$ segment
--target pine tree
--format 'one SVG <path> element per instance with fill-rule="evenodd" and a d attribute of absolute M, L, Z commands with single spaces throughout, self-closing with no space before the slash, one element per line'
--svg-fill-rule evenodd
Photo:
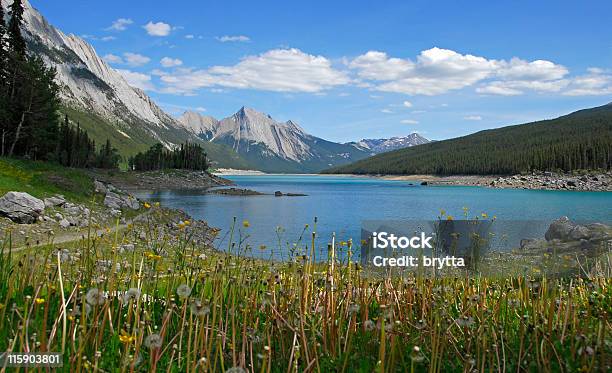
<path fill-rule="evenodd" d="M 8 25 L 8 35 L 11 53 L 14 53 L 17 58 L 25 59 L 26 53 L 26 43 L 21 32 L 21 28 L 23 21 L 24 8 L 21 0 L 14 0 L 10 8 L 10 19 Z"/>
<path fill-rule="evenodd" d="M 4 8 L 0 3 L 0 156 L 5 155 L 5 145 L 8 128 L 9 113 L 8 108 L 8 78 L 9 74 L 8 63 L 8 47 L 6 35 L 6 26 L 4 16 Z"/>

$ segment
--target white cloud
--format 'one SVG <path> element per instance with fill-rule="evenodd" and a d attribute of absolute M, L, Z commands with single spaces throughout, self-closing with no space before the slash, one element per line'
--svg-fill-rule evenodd
<path fill-rule="evenodd" d="M 377 51 L 370 51 L 365 54 L 357 57 L 349 63 L 349 68 L 358 70 L 358 75 L 362 78 L 372 80 L 390 80 L 399 79 L 413 68 L 414 64 L 410 61 L 397 58 L 389 58 L 386 53 Z"/>
<path fill-rule="evenodd" d="M 133 20 L 128 18 L 119 18 L 113 22 L 111 26 L 109 26 L 106 30 L 122 31 L 126 30 L 129 25 L 133 24 Z"/>
<path fill-rule="evenodd" d="M 178 59 L 174 59 L 169 57 L 165 57 L 161 59 L 160 63 L 162 66 L 167 68 L 180 66 L 183 64 L 182 60 Z"/>
<path fill-rule="evenodd" d="M 141 73 L 123 69 L 116 69 L 126 80 L 131 86 L 139 88 L 145 90 L 154 90 L 154 86 L 151 81 L 151 76 L 146 74 Z"/>
<path fill-rule="evenodd" d="M 137 53 L 136 53 L 127 52 L 123 54 L 125 62 L 128 66 L 135 67 L 142 66 L 150 62 L 150 58 Z"/>
<path fill-rule="evenodd" d="M 160 22 L 154 23 L 150 21 L 145 25 L 143 27 L 147 32 L 149 35 L 154 36 L 161 37 L 169 35 L 172 29 L 172 28 L 169 24 L 162 22 Z"/>
<path fill-rule="evenodd" d="M 612 75 L 609 71 L 599 68 L 592 67 L 587 70 L 587 74 L 578 76 L 572 79 L 568 85 L 568 89 L 562 93 L 568 96 L 580 96 L 603 95 L 612 95 Z"/>
<path fill-rule="evenodd" d="M 547 81 L 561 79 L 570 72 L 565 67 L 546 60 L 537 60 L 530 62 L 515 57 L 508 62 L 504 61 L 500 61 L 500 68 L 497 72 L 497 75 L 504 80 L 521 81 Z"/>
<path fill-rule="evenodd" d="M 403 106 L 409 108 L 413 106 L 413 104 L 409 101 L 404 101 L 403 104 Z"/>
<path fill-rule="evenodd" d="M 195 35 L 191 34 L 185 35 L 185 38 L 188 39 L 194 39 L 195 37 Z"/>
<path fill-rule="evenodd" d="M 216 37 L 217 40 L 221 42 L 249 42 L 250 40 L 251 39 L 247 36 L 243 35 L 237 35 L 233 36 L 227 35 L 223 35 L 225 36 Z"/>
<path fill-rule="evenodd" d="M 408 124 L 415 125 L 419 123 L 417 120 L 407 119 L 403 119 L 405 120 L 401 120 L 400 123 L 404 124 Z"/>
<path fill-rule="evenodd" d="M 383 109 L 382 108 L 381 112 L 387 114 L 392 114 L 393 112 L 393 111 L 387 108 Z"/>
<path fill-rule="evenodd" d="M 99 39 L 102 41 L 106 41 L 104 42 L 109 41 L 116 40 L 116 37 L 112 36 L 105 36 Z"/>
<path fill-rule="evenodd" d="M 482 118 L 480 115 L 469 115 L 462 118 L 465 120 L 475 121 L 479 121 L 483 119 Z"/>
<path fill-rule="evenodd" d="M 567 83 L 563 78 L 569 73 L 566 67 L 544 60 L 527 61 L 514 57 L 509 61 L 491 59 L 434 47 L 421 52 L 414 61 L 409 59 L 391 58 L 385 52 L 371 51 L 354 59 L 348 64 L 349 68 L 355 70 L 360 78 L 376 82 L 375 90 L 414 95 L 438 95 L 454 90 L 465 88 L 487 80 L 486 84 L 477 89 L 478 93 L 489 94 L 514 95 L 523 93 L 524 90 L 534 90 L 540 92 L 559 92 Z"/>
<path fill-rule="evenodd" d="M 122 64 L 124 63 L 123 59 L 119 56 L 112 54 L 107 54 L 103 56 L 103 60 L 107 62 L 107 63 L 116 64 Z"/>
<path fill-rule="evenodd" d="M 348 84 L 350 80 L 345 72 L 334 69 L 328 59 L 322 56 L 316 56 L 304 53 L 298 49 L 274 49 L 259 55 L 245 57 L 238 64 L 231 66 L 214 66 L 210 68 L 201 70 L 181 69 L 172 74 L 162 76 L 161 80 L 166 84 L 166 91 L 181 94 L 186 94 L 205 87 L 220 87 L 240 89 L 252 89 L 283 92 L 303 92 L 316 93 L 336 86 Z"/>

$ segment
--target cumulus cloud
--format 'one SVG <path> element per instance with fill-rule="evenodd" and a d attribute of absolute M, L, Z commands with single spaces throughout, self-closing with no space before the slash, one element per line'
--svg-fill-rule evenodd
<path fill-rule="evenodd" d="M 409 108 L 413 106 L 413 104 L 409 101 L 404 101 L 403 104 L 403 106 Z"/>
<path fill-rule="evenodd" d="M 112 54 L 107 54 L 103 56 L 103 60 L 107 62 L 107 63 L 116 64 L 122 64 L 124 63 L 123 59 L 119 56 Z"/>
<path fill-rule="evenodd" d="M 243 35 L 236 35 L 232 36 L 228 35 L 223 35 L 225 36 L 216 37 L 217 40 L 224 43 L 227 42 L 249 42 L 250 40 L 251 39 L 247 36 Z"/>
<path fill-rule="evenodd" d="M 145 90 L 149 91 L 154 90 L 154 86 L 151 80 L 151 76 L 146 74 L 141 73 L 123 69 L 116 69 L 126 80 L 131 86 Z"/>
<path fill-rule="evenodd" d="M 155 23 L 151 21 L 142 27 L 147 31 L 148 34 L 152 36 L 161 37 L 169 35 L 172 29 L 172 27 L 168 24 L 163 22 L 159 22 Z"/>
<path fill-rule="evenodd" d="M 387 108 L 383 109 L 382 108 L 381 112 L 387 114 L 392 114 L 393 112 L 393 111 Z"/>
<path fill-rule="evenodd" d="M 194 39 L 195 37 L 195 35 L 191 34 L 187 34 L 186 36 L 185 34 L 185 39 Z"/>
<path fill-rule="evenodd" d="M 135 67 L 142 66 L 146 64 L 150 61 L 150 58 L 136 53 L 126 52 L 121 56 L 123 57 L 113 54 L 106 54 L 103 58 L 105 61 L 112 64 L 127 65 L 131 67 Z"/>
<path fill-rule="evenodd" d="M 180 94 L 188 94 L 205 87 L 220 87 L 240 89 L 254 89 L 281 92 L 303 92 L 316 93 L 340 85 L 348 84 L 350 80 L 346 73 L 333 68 L 330 60 L 324 57 L 307 54 L 298 49 L 274 49 L 258 55 L 245 57 L 238 63 L 232 66 L 214 66 L 207 69 L 198 70 L 188 69 L 179 69 L 174 73 L 161 76 L 161 80 L 166 86 L 165 91 Z"/>
<path fill-rule="evenodd" d="M 178 59 L 174 59 L 169 57 L 165 57 L 161 59 L 160 63 L 162 66 L 167 68 L 180 66 L 183 64 L 182 60 Z"/>
<path fill-rule="evenodd" d="M 481 119 L 483 118 L 479 115 L 469 115 L 464 117 L 464 120 L 477 121 L 483 120 Z"/>
<path fill-rule="evenodd" d="M 150 62 L 150 58 L 140 54 L 136 53 L 127 52 L 123 54 L 123 55 L 125 62 L 128 66 L 135 67 L 142 66 Z"/>
<path fill-rule="evenodd" d="M 105 30 L 122 31 L 126 30 L 129 25 L 133 24 L 133 20 L 128 18 L 120 18 L 116 20 Z"/>
<path fill-rule="evenodd" d="M 533 90 L 543 92 L 559 92 L 568 82 L 563 78 L 569 73 L 565 67 L 546 60 L 527 61 L 514 57 L 510 61 L 490 59 L 469 54 L 461 54 L 452 50 L 437 48 L 431 48 L 420 53 L 414 60 L 389 57 L 385 52 L 370 51 L 350 61 L 348 67 L 356 71 L 358 76 L 364 80 L 375 81 L 375 90 L 414 95 L 437 95 L 471 86 L 481 82 L 486 83 L 477 89 L 478 93 L 489 94 L 512 95 L 521 94 L 525 90 Z"/>
<path fill-rule="evenodd" d="M 403 119 L 405 120 L 401 120 L 400 123 L 404 124 L 408 124 L 413 125 L 420 123 L 416 120 L 410 119 Z"/>
<path fill-rule="evenodd" d="M 588 74 L 580 75 L 572 79 L 568 85 L 567 90 L 563 92 L 564 95 L 571 96 L 582 96 L 605 95 L 612 95 L 612 72 L 599 68 L 592 67 L 588 69 Z"/>

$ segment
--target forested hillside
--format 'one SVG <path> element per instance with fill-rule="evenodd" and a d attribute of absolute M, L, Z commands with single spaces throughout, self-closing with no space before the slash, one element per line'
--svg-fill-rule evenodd
<path fill-rule="evenodd" d="M 579 169 L 610 169 L 612 164 L 612 103 L 603 106 L 579 111 L 559 118 L 483 131 L 463 137 L 430 143 L 378 155 L 347 165 L 327 170 L 323 173 L 382 174 L 434 174 L 441 175 L 464 174 L 512 174 L 534 170 L 558 170 L 569 171 Z"/>

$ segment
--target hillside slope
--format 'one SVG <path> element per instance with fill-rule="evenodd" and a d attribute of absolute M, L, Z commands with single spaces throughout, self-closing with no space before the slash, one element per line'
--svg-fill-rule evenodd
<path fill-rule="evenodd" d="M 610 169 L 612 165 L 612 103 L 599 107 L 582 110 L 554 119 L 482 131 L 463 137 L 425 144 L 378 155 L 347 165 L 326 170 L 325 173 L 382 174 L 431 174 L 442 175 L 465 174 L 513 174 L 531 170 L 559 170 L 568 171 L 576 169 Z"/>

